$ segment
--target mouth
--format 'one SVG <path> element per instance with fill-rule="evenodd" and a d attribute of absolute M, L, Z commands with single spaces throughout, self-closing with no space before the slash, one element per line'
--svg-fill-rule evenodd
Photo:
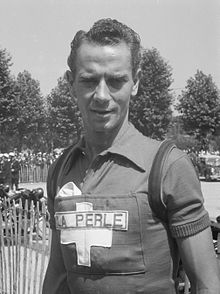
<path fill-rule="evenodd" d="M 100 109 L 91 109 L 91 112 L 97 115 L 104 116 L 109 114 L 112 113 L 112 110 Z"/>

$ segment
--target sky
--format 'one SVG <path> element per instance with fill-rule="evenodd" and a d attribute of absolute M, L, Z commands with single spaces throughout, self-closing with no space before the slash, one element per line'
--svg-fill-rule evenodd
<path fill-rule="evenodd" d="M 177 95 L 185 88 L 187 79 L 194 76 L 197 70 L 202 70 L 204 74 L 211 75 L 216 85 L 220 90 L 220 0 L 214 0 L 0 0 L 0 48 L 8 51 L 12 57 L 11 73 L 15 75 L 26 70 L 30 72 L 33 78 L 39 81 L 42 94 L 46 96 L 57 84 L 58 78 L 62 76 L 68 68 L 66 62 L 70 49 L 70 43 L 78 30 L 88 30 L 97 19 L 110 17 L 125 23 L 139 33 L 142 41 L 142 46 L 146 49 L 156 48 L 172 68 L 174 82 L 171 87 Z"/>

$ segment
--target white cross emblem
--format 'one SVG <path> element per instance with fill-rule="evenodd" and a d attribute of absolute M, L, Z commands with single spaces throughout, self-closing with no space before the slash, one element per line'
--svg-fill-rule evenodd
<path fill-rule="evenodd" d="M 112 229 L 121 230 L 127 230 L 128 220 L 128 211 L 94 211 L 92 203 L 84 202 L 80 203 L 76 203 L 76 211 L 64 212 L 57 212 L 55 216 L 56 218 L 57 228 L 61 230 L 61 243 L 64 244 L 76 243 L 77 259 L 77 264 L 90 267 L 91 265 L 90 252 L 91 246 L 100 246 L 110 248 L 112 245 Z"/>

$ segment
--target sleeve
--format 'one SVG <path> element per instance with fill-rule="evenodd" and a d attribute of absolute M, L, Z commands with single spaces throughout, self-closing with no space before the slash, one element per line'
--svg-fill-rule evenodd
<path fill-rule="evenodd" d="M 53 185 L 52 176 L 54 172 L 54 164 L 52 164 L 49 168 L 47 180 L 47 196 L 48 210 L 50 217 L 49 221 L 50 225 L 50 228 L 53 230 L 57 229 L 56 228 L 54 214 L 55 214 L 54 207 L 54 200 L 56 191 L 54 191 Z"/>
<path fill-rule="evenodd" d="M 204 201 L 201 189 L 201 185 L 191 161 L 186 154 L 179 150 L 172 151 L 171 159 L 166 172 L 163 183 L 163 198 L 167 207 L 168 215 L 168 220 L 171 233 L 173 237 L 178 238 L 188 237 L 194 235 L 207 228 L 210 224 L 209 216 L 204 207 Z"/>
<path fill-rule="evenodd" d="M 53 183 L 53 176 L 54 164 L 52 164 L 49 169 L 47 181 L 47 189 L 48 205 L 48 209 L 50 216 L 50 228 L 52 229 L 52 233 L 51 248 L 49 261 L 44 280 L 42 294 L 70 294 L 70 291 L 68 287 L 67 279 L 67 275 L 63 259 L 62 252 L 60 244 L 60 232 L 56 230 L 54 215 L 54 200 L 56 191 L 54 191 Z"/>
<path fill-rule="evenodd" d="M 64 167 L 68 162 L 69 158 L 72 153 L 72 151 L 73 147 L 71 145 L 69 148 L 65 149 L 61 156 L 57 158 L 49 168 L 47 180 L 47 193 L 48 205 L 48 209 L 50 216 L 50 221 L 49 221 L 51 230 L 55 230 L 56 228 L 55 219 L 54 214 L 55 216 L 54 205 L 54 200 L 57 192 L 56 189 L 58 182 L 59 182 L 58 175 L 56 175 L 57 170 L 62 171 L 63 171 Z"/>
<path fill-rule="evenodd" d="M 49 262 L 45 276 L 43 284 L 43 287 L 42 294 L 70 294 L 70 291 L 68 287 L 67 280 L 67 274 L 65 268 L 64 262 L 63 261 L 62 254 L 59 241 L 60 237 L 59 236 L 59 232 L 58 232 L 54 230 L 53 229 L 52 234 L 51 250 Z"/>

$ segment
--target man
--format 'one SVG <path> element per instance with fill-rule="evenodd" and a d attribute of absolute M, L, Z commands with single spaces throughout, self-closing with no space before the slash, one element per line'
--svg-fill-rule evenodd
<path fill-rule="evenodd" d="M 218 270 L 212 242 L 208 215 L 203 206 L 203 200 L 198 179 L 189 158 L 178 149 L 174 149 L 169 156 L 163 182 L 163 201 L 167 210 L 168 222 L 165 226 L 153 213 L 148 201 L 148 177 L 152 162 L 160 143 L 143 136 L 128 122 L 129 98 L 137 94 L 140 76 L 141 49 L 139 36 L 131 29 L 115 20 L 106 19 L 97 21 L 88 32 L 78 31 L 71 45 L 71 51 L 68 62 L 70 69 L 66 74 L 72 96 L 77 102 L 82 115 L 84 130 L 82 139 L 75 145 L 69 148 L 66 155 L 52 165 L 48 177 L 48 205 L 51 218 L 52 238 L 51 255 L 43 286 L 43 294 L 90 293 L 129 293 L 170 294 L 175 293 L 175 278 L 179 253 L 191 283 L 192 293 L 219 294 L 219 285 Z"/>
<path fill-rule="evenodd" d="M 4 185 L 7 186 L 7 184 L 10 188 L 11 184 L 11 175 L 10 160 L 9 155 L 8 153 L 4 153 L 3 155 L 2 172 L 4 181 Z"/>
<path fill-rule="evenodd" d="M 15 190 L 18 190 L 19 182 L 19 176 L 20 168 L 21 170 L 20 164 L 18 160 L 15 155 L 16 154 L 12 152 L 9 154 L 11 157 L 11 187 L 12 191 L 15 185 Z"/>
<path fill-rule="evenodd" d="M 3 154 L 0 154 L 0 184 L 4 184 L 4 180 L 3 167 Z"/>

